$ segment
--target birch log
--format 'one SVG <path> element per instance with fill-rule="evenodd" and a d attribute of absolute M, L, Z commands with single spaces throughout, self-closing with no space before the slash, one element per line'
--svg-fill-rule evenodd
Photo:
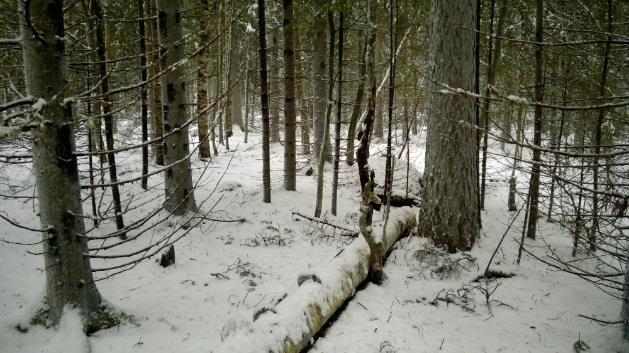
<path fill-rule="evenodd" d="M 344 303 L 353 296 L 358 286 L 367 278 L 370 254 L 368 245 L 362 237 L 358 238 L 325 266 L 307 276 L 309 280 L 303 281 L 297 291 L 289 295 L 273 308 L 268 308 L 254 320 L 244 323 L 226 337 L 222 344 L 212 351 L 216 353 L 230 352 L 251 353 L 258 352 L 299 353 L 311 341 L 325 324 Z M 382 240 L 384 253 L 388 253 L 396 241 L 416 226 L 415 213 L 410 207 L 392 210 L 388 226 Z"/>

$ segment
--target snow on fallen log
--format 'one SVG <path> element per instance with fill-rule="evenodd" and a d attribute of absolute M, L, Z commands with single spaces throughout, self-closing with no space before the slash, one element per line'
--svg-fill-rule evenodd
<path fill-rule="evenodd" d="M 357 287 L 367 278 L 370 254 L 368 246 L 363 237 L 359 237 L 327 264 L 318 270 L 299 277 L 300 286 L 297 291 L 289 295 L 274 307 L 256 312 L 255 318 L 250 318 L 248 322 L 241 322 L 228 335 L 223 343 L 211 352 L 218 353 L 237 352 L 241 353 L 268 352 L 296 353 L 301 351 L 340 307 L 353 296 Z M 383 249 L 385 254 L 389 252 L 392 246 L 398 239 L 416 226 L 415 212 L 410 208 L 392 209 L 386 233 L 383 239 Z"/>

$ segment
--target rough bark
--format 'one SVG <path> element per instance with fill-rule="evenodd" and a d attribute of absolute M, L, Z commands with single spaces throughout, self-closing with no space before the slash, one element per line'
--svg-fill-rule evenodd
<path fill-rule="evenodd" d="M 323 269 L 298 278 L 299 287 L 296 292 L 289 295 L 277 305 L 269 310 L 257 312 L 251 322 L 247 322 L 247 329 L 232 332 L 220 346 L 216 348 L 216 353 L 230 352 L 251 353 L 260 351 L 260 347 L 268 347 L 269 351 L 281 353 L 300 353 L 324 326 L 329 319 L 350 299 L 368 275 L 370 251 L 365 241 L 355 241 L 336 257 Z M 382 239 L 382 255 L 386 255 L 397 240 L 412 230 L 417 225 L 412 209 L 397 209 Z"/>
<path fill-rule="evenodd" d="M 434 0 L 431 7 L 430 52 L 431 94 L 427 122 L 426 155 L 422 204 L 419 217 L 420 233 L 433 239 L 436 245 L 447 247 L 448 251 L 470 250 L 479 234 L 478 184 L 477 179 L 478 175 L 476 134 L 474 128 L 476 120 L 474 99 L 465 96 L 439 93 L 438 83 L 473 92 L 475 81 L 475 68 L 474 63 L 476 48 L 473 31 L 466 30 L 474 27 L 477 14 L 475 0 L 464 0 L 456 1 Z"/>
<path fill-rule="evenodd" d="M 279 43 L 278 35 L 279 29 L 277 28 L 272 28 L 270 36 L 271 44 L 270 50 L 272 54 L 271 57 L 272 68 L 277 68 L 277 71 L 271 73 L 270 87 L 270 106 L 271 142 L 275 143 L 280 142 L 280 94 L 279 81 L 277 78 L 280 74 L 279 65 L 280 67 L 280 61 L 277 54 L 278 53 Z"/>
<path fill-rule="evenodd" d="M 25 81 L 27 94 L 38 100 L 38 106 L 33 117 L 37 123 L 32 131 L 33 166 L 35 171 L 41 228 L 45 230 L 43 237 L 46 283 L 46 302 L 48 306 L 48 318 L 54 323 L 58 322 L 66 305 L 77 306 L 86 320 L 86 327 L 93 320 L 101 304 L 101 297 L 93 280 L 89 258 L 83 255 L 88 251 L 85 239 L 76 236 L 85 232 L 83 220 L 77 160 L 74 154 L 74 134 L 71 122 L 71 109 L 64 109 L 64 93 L 67 87 L 64 36 L 63 2 L 59 0 L 35 0 L 26 2 L 18 1 L 19 7 Z M 31 15 L 26 20 L 25 14 Z"/>
<path fill-rule="evenodd" d="M 267 203 L 271 203 L 270 168 L 270 151 L 269 140 L 270 136 L 269 117 L 269 92 L 267 64 L 266 22 L 265 19 L 265 0 L 258 0 L 257 14 L 258 20 L 259 57 L 260 63 L 261 106 L 262 120 L 262 133 L 263 185 L 263 202 Z"/>
<path fill-rule="evenodd" d="M 629 257 L 627 257 L 625 263 L 625 270 L 624 285 L 621 312 L 621 317 L 623 321 L 623 327 L 624 329 L 623 336 L 626 341 L 629 341 Z M 626 250 L 629 251 L 629 248 Z"/>
<path fill-rule="evenodd" d="M 187 211 L 195 211 L 196 209 L 189 156 L 189 146 L 188 127 L 183 125 L 186 121 L 186 84 L 184 80 L 184 69 L 182 65 L 178 65 L 174 68 L 169 70 L 161 77 L 162 99 L 164 118 L 164 133 L 169 134 L 164 140 L 164 163 L 170 167 L 165 171 L 165 206 L 167 210 L 179 215 L 183 214 Z M 179 0 L 157 0 L 158 27 L 162 67 L 167 68 L 183 60 L 184 50 L 182 40 L 181 5 Z"/>
<path fill-rule="evenodd" d="M 296 190 L 296 118 L 295 95 L 295 67 L 293 21 L 293 0 L 283 0 L 283 24 L 284 46 L 284 89 L 285 93 L 284 104 L 284 131 L 285 135 L 284 142 L 284 186 L 286 190 L 292 191 Z"/>

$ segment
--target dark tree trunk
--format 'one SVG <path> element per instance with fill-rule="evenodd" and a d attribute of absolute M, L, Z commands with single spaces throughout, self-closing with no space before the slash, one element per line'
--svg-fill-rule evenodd
<path fill-rule="evenodd" d="M 262 126 L 263 128 L 262 135 L 263 169 L 263 202 L 267 203 L 271 203 L 270 168 L 270 152 L 269 139 L 270 135 L 269 120 L 269 92 L 267 64 L 267 52 L 265 14 L 265 0 L 258 0 L 257 15 L 258 19 L 259 47 L 260 73 L 261 93 Z"/>

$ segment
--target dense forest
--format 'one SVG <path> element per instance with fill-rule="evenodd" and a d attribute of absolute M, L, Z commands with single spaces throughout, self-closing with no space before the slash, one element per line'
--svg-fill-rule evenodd
<path fill-rule="evenodd" d="M 629 3 L 623 0 L 431 0 L 132 0 L 0 0 L 0 352 L 202 351 L 207 352 L 475 352 L 519 351 L 629 352 Z"/>

